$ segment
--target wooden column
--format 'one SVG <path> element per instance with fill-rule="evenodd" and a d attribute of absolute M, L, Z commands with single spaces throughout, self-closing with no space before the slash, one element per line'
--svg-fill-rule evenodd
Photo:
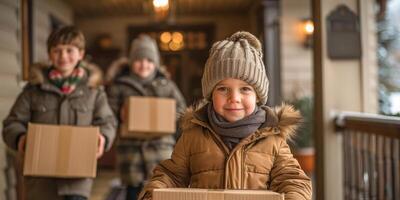
<path fill-rule="evenodd" d="M 264 62 L 269 80 L 268 105 L 271 106 L 280 105 L 282 100 L 281 93 L 281 75 L 280 52 L 280 39 L 279 6 L 279 0 L 261 0 L 262 13 L 263 27 L 263 35 L 264 57 Z"/>
<path fill-rule="evenodd" d="M 322 65 L 323 67 L 322 58 L 322 41 L 321 18 L 321 0 L 313 0 L 312 3 L 312 19 L 314 23 L 313 46 L 313 68 L 314 86 L 313 90 L 314 96 L 314 137 L 316 153 L 316 189 L 315 187 L 316 194 L 313 194 L 317 200 L 321 200 L 324 199 L 325 191 L 325 180 L 324 173 L 325 175 L 324 152 L 324 120 L 324 111 L 323 106 L 324 102 L 323 91 L 323 72 Z"/>

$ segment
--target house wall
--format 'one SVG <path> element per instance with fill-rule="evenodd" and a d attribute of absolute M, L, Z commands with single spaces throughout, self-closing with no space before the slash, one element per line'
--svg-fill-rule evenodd
<path fill-rule="evenodd" d="M 281 79 L 282 99 L 288 101 L 305 96 L 312 96 L 313 69 L 312 68 L 312 47 L 307 48 L 303 46 L 304 37 L 304 33 L 302 30 L 302 20 L 307 19 L 311 19 L 311 0 L 282 0 L 280 5 L 281 9 L 281 20 L 280 18 L 281 30 Z"/>
<path fill-rule="evenodd" d="M 354 0 L 349 1 L 335 0 L 319 1 L 321 16 L 321 37 L 322 49 L 316 49 L 321 52 L 321 63 L 316 63 L 315 69 L 322 70 L 315 76 L 321 76 L 322 81 L 314 84 L 319 84 L 317 88 L 323 88 L 313 93 L 322 99 L 317 110 L 322 110 L 322 116 L 317 115 L 316 121 L 321 124 L 321 128 L 316 130 L 316 134 L 322 135 L 318 146 L 317 152 L 322 152 L 322 160 L 323 166 L 316 166 L 321 168 L 324 179 L 323 185 L 325 193 L 322 199 L 331 200 L 344 199 L 343 182 L 343 166 L 342 135 L 335 130 L 335 120 L 336 114 L 343 111 L 366 112 L 376 112 L 376 106 L 377 96 L 375 88 L 378 82 L 376 74 L 377 65 L 375 56 L 376 52 L 375 19 L 373 12 L 374 0 L 365 0 L 360 1 Z M 360 16 L 360 23 L 362 32 L 361 37 L 362 56 L 358 59 L 342 60 L 329 58 L 327 52 L 327 27 L 326 18 L 337 6 L 345 3 L 354 13 Z M 353 45 L 351 44 L 342 44 L 345 45 Z"/>
<path fill-rule="evenodd" d="M 21 65 L 20 58 L 21 54 L 20 41 L 20 37 L 19 33 L 21 29 L 19 15 L 20 10 L 18 1 L 10 0 L 0 1 L 0 59 L 2 62 L 0 69 L 0 79 L 3 83 L 0 92 L 0 120 L 3 120 L 12 104 L 15 97 L 19 92 L 20 88 L 18 84 L 18 80 L 21 76 Z M 16 189 L 15 191 L 16 180 L 13 166 L 7 160 L 7 147 L 1 140 L 0 145 L 0 199 L 9 199 L 11 200 L 16 199 Z"/>
<path fill-rule="evenodd" d="M 35 62 L 48 60 L 47 55 L 47 49 L 46 42 L 49 35 L 52 29 L 52 18 L 53 18 L 65 25 L 69 25 L 73 24 L 73 11 L 70 6 L 61 0 L 35 0 L 33 3 L 33 48 L 33 61 Z"/>
<path fill-rule="evenodd" d="M 375 5 L 371 0 L 363 1 L 360 0 L 360 13 L 359 13 L 361 20 L 360 24 L 361 28 L 362 50 L 361 68 L 362 72 L 361 77 L 362 75 L 362 108 L 363 112 L 372 113 L 379 113 L 378 88 L 379 81 L 378 72 L 377 47 L 378 47 L 377 34 L 377 28 L 375 12 Z"/>
<path fill-rule="evenodd" d="M 322 25 L 322 77 L 323 81 L 322 85 L 323 91 L 323 115 L 324 139 L 323 143 L 324 149 L 324 167 L 325 187 L 325 200 L 343 199 L 343 166 L 342 137 L 334 129 L 334 112 L 343 111 L 362 111 L 361 77 L 360 60 L 356 59 L 350 60 L 332 60 L 328 58 L 327 51 L 327 25 L 325 20 L 329 13 L 333 10 L 340 4 L 345 2 L 338 0 L 331 0 L 327 1 L 322 1 L 321 13 L 322 17 L 321 21 Z M 353 11 L 357 13 L 357 0 L 351 0 L 344 3 Z"/>
<path fill-rule="evenodd" d="M 76 24 L 84 33 L 89 44 L 93 43 L 98 34 L 106 33 L 111 35 L 115 46 L 126 52 L 128 36 L 128 26 L 141 26 L 155 23 L 146 16 L 134 16 L 132 17 L 112 17 L 90 18 L 80 18 L 76 20 Z M 224 39 L 236 31 L 243 30 L 251 31 L 251 27 L 248 16 L 238 15 L 216 15 L 211 16 L 189 16 L 181 17 L 176 19 L 176 24 L 188 24 L 192 25 L 199 24 L 214 24 L 216 29 L 215 32 L 215 40 L 219 40 Z"/>
<path fill-rule="evenodd" d="M 0 69 L 0 79 L 3 83 L 0 92 L 0 119 L 2 122 L 8 114 L 17 96 L 21 91 L 24 84 L 22 80 L 22 64 L 21 35 L 20 0 L 2 0 L 0 3 L 0 59 L 2 62 Z M 33 22 L 34 38 L 33 42 L 34 48 L 34 61 L 43 60 L 47 59 L 46 46 L 45 42 L 50 29 L 48 15 L 50 13 L 69 23 L 72 23 L 72 11 L 67 5 L 60 0 L 35 0 L 33 3 Z M 5 144 L 1 140 L 0 145 L 0 199 L 12 200 L 16 199 L 16 179 L 12 156 L 15 156 L 15 152 L 7 148 Z"/>

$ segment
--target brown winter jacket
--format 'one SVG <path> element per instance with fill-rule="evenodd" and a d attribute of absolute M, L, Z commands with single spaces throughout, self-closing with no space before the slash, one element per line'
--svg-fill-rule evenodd
<path fill-rule="evenodd" d="M 18 139 L 24 134 L 26 134 L 28 122 L 36 123 L 87 126 L 100 126 L 100 133 L 104 135 L 106 139 L 106 150 L 110 149 L 115 136 L 116 121 L 108 104 L 106 95 L 104 91 L 100 86 L 101 82 L 101 72 L 94 66 L 84 63 L 80 65 L 87 69 L 89 76 L 84 77 L 71 94 L 65 95 L 55 86 L 49 82 L 47 75 L 50 65 L 40 64 L 32 66 L 29 82 L 18 97 L 11 110 L 8 116 L 3 122 L 3 139 L 9 147 L 16 150 L 17 148 Z M 26 187 L 27 199 L 59 199 L 56 193 L 64 195 L 76 194 L 89 197 L 93 180 L 91 179 L 66 179 L 44 178 L 37 178 L 25 177 Z"/>
<path fill-rule="evenodd" d="M 163 161 L 154 171 L 153 176 L 140 195 L 138 199 L 151 199 L 153 189 L 158 188 L 188 187 L 195 188 L 224 189 L 249 189 L 270 190 L 285 194 L 285 200 L 306 200 L 311 199 L 311 181 L 300 168 L 298 162 L 294 159 L 286 142 L 294 133 L 298 123 L 301 119 L 300 114 L 290 106 L 284 105 L 280 108 L 272 109 L 265 107 L 267 114 L 266 121 L 259 130 L 241 141 L 231 152 L 216 133 L 212 131 L 207 119 L 207 105 L 194 112 L 189 110 L 185 115 L 183 123 L 183 133 L 176 145 L 171 159 Z"/>

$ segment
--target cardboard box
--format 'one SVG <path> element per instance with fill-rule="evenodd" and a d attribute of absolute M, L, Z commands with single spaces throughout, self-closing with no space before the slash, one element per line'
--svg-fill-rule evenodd
<path fill-rule="evenodd" d="M 98 139 L 97 133 L 100 131 L 98 127 L 59 126 L 53 125 L 35 124 L 29 123 L 28 128 L 23 174 L 25 176 L 54 177 L 72 178 L 79 177 L 96 177 L 96 167 L 97 163 L 96 154 L 98 146 Z"/>
<path fill-rule="evenodd" d="M 175 99 L 164 98 L 146 97 L 129 97 L 125 103 L 125 111 L 127 112 L 126 116 L 127 118 L 124 124 L 122 124 L 120 133 L 121 137 L 130 138 L 149 138 L 166 135 L 170 135 L 175 133 L 176 129 L 176 104 Z"/>
<path fill-rule="evenodd" d="M 284 200 L 284 195 L 275 192 L 264 190 L 225 190 L 205 189 L 183 188 L 165 188 L 163 189 L 155 189 L 153 192 L 153 200 Z"/>

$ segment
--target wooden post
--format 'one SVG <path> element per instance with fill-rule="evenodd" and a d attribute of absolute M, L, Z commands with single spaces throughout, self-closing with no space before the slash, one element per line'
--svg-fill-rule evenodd
<path fill-rule="evenodd" d="M 264 60 L 264 62 L 269 82 L 268 102 L 267 104 L 271 106 L 280 105 L 282 100 L 281 93 L 281 83 L 280 46 L 280 40 L 279 5 L 279 0 L 262 0 L 261 4 L 262 8 L 263 31 Z"/>
<path fill-rule="evenodd" d="M 31 54 L 32 50 L 31 43 L 32 38 L 31 37 L 32 15 L 31 11 L 32 7 L 32 3 L 31 0 L 21 0 L 21 5 L 20 3 L 21 9 L 20 15 L 21 17 L 21 34 L 22 42 L 21 40 L 22 56 L 23 80 L 28 80 L 29 76 L 29 67 L 31 63 L 32 59 L 32 55 Z"/>

